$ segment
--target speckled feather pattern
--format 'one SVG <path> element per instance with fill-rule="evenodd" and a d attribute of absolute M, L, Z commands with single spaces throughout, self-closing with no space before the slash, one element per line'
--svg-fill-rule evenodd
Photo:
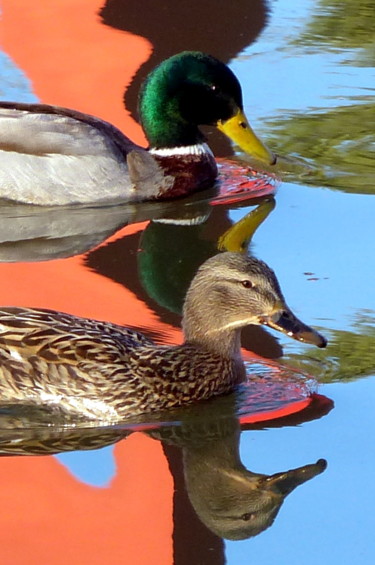
<path fill-rule="evenodd" d="M 0 314 L 0 403 L 39 403 L 55 404 L 68 413 L 83 417 L 108 421 L 115 421 L 149 411 L 166 409 L 227 392 L 233 387 L 235 378 L 232 360 L 210 353 L 198 346 L 186 344 L 167 347 L 155 346 L 152 341 L 136 331 L 118 325 L 86 319 L 51 311 L 19 308 L 2 308 Z"/>
<path fill-rule="evenodd" d="M 68 419 L 83 419 L 112 423 L 135 417 L 148 412 L 163 411 L 229 392 L 246 377 L 241 354 L 241 328 L 251 324 L 268 323 L 296 338 L 325 347 L 326 341 L 322 336 L 298 320 L 286 305 L 274 273 L 267 265 L 257 259 L 236 253 L 225 252 L 210 258 L 198 270 L 187 292 L 183 312 L 183 330 L 185 341 L 182 345 L 159 346 L 143 335 L 132 329 L 109 323 L 86 319 L 54 311 L 12 307 L 0 308 L 0 406 L 19 404 L 23 406 L 53 409 Z M 286 317 L 285 331 L 280 321 L 282 317 Z M 276 311 L 277 326 L 273 320 Z"/>

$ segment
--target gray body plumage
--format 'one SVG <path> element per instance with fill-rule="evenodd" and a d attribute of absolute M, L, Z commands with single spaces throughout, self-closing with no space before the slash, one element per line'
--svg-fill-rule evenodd
<path fill-rule="evenodd" d="M 0 198 L 22 203 L 53 206 L 57 205 L 99 203 L 118 201 L 135 202 L 157 198 L 173 185 L 174 179 L 167 175 L 149 152 L 132 142 L 113 125 L 95 117 L 72 110 L 55 106 L 0 102 Z"/>
<path fill-rule="evenodd" d="M 14 109 L 3 104 L 0 108 L 0 198 L 9 199 L 31 204 L 65 205 L 73 202 L 78 203 L 101 202 L 120 198 L 130 200 L 138 198 L 130 179 L 124 151 L 127 140 L 130 150 L 132 144 L 114 126 L 92 118 L 91 124 L 84 115 L 77 112 L 63 113 L 63 109 L 59 109 L 60 113 L 28 111 L 28 106 L 19 104 Z"/>

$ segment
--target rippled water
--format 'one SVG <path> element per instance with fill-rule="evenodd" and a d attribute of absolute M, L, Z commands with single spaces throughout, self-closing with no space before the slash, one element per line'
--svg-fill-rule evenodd
<path fill-rule="evenodd" d="M 264 418 L 252 418 L 247 390 L 236 398 L 242 429 L 238 451 L 243 465 L 254 473 L 272 474 L 326 458 L 328 467 L 288 496 L 271 528 L 244 541 L 223 541 L 210 520 L 195 498 L 215 485 L 217 495 L 205 502 L 218 510 L 221 493 L 235 496 L 217 469 L 240 467 L 227 454 L 237 452 L 238 434 L 232 397 L 180 414 L 126 426 L 77 433 L 57 428 L 24 436 L 15 434 L 14 413 L 4 413 L 0 442 L 31 450 L 44 442 L 52 452 L 61 450 L 61 433 L 67 449 L 85 449 L 109 444 L 100 450 L 71 452 L 59 456 L 1 458 L 3 516 L 1 541 L 6 564 L 131 562 L 188 564 L 303 563 L 374 563 L 373 514 L 374 417 L 372 409 L 375 385 L 374 213 L 374 149 L 373 1 L 253 2 L 251 17 L 246 1 L 226 10 L 240 10 L 232 30 L 228 14 L 213 10 L 208 24 L 199 13 L 198 3 L 190 2 L 192 29 L 164 35 L 163 14 L 170 13 L 171 30 L 187 6 L 161 2 L 154 14 L 152 3 L 142 2 L 151 22 L 136 15 L 140 9 L 131 2 L 109 1 L 103 9 L 99 2 L 82 0 L 81 13 L 65 3 L 67 12 L 53 5 L 44 11 L 52 33 L 43 35 L 43 1 L 37 5 L 34 20 L 27 3 L 3 1 L 5 40 L 1 60 L 2 98 L 24 101 L 41 100 L 70 106 L 105 117 L 140 139 L 140 134 L 120 108 L 124 80 L 113 71 L 113 82 L 105 84 L 119 108 L 101 107 L 106 92 L 85 100 L 83 83 L 103 72 L 97 52 L 97 66 L 83 55 L 92 44 L 90 27 L 100 27 L 100 40 L 117 65 L 118 46 L 107 47 L 114 36 L 135 55 L 127 65 L 128 80 L 144 62 L 126 96 L 127 107 L 134 113 L 136 87 L 152 65 L 174 52 L 187 48 L 204 49 L 228 61 L 243 85 L 245 109 L 255 129 L 282 158 L 278 174 L 284 179 L 276 194 L 276 206 L 252 237 L 250 251 L 274 267 L 290 307 L 306 322 L 320 329 L 329 339 L 328 349 L 319 351 L 281 335 L 249 332 L 243 337 L 248 360 L 251 351 L 276 360 L 286 367 L 302 370 L 321 384 L 310 406 L 293 404 L 306 399 L 313 381 L 296 378 L 297 395 L 289 398 L 294 407 L 270 421 L 280 406 L 266 405 Z M 203 195 L 192 202 L 165 207 L 158 205 L 43 211 L 4 206 L 0 212 L 1 304 L 42 306 L 131 325 L 149 331 L 161 343 L 179 340 L 179 312 L 184 291 L 197 265 L 216 250 L 217 238 L 254 208 L 244 202 L 213 207 Z M 148 219 L 180 216 L 182 207 L 191 224 L 147 223 Z M 227 155 L 230 148 L 212 133 L 209 138 L 218 154 Z M 120 34 L 118 28 L 147 37 L 156 47 L 152 55 L 146 41 Z M 30 59 L 14 30 L 30 33 Z M 243 516 L 242 494 L 232 514 Z M 85 79 L 76 71 L 81 57 L 85 64 Z M 293 384 L 292 372 L 287 368 L 278 370 Z M 74 78 L 69 82 L 64 74 L 64 62 Z M 94 17 L 101 7 L 105 26 Z M 221 26 L 225 17 L 228 30 L 225 39 Z M 108 237 L 104 245 L 91 249 Z"/>

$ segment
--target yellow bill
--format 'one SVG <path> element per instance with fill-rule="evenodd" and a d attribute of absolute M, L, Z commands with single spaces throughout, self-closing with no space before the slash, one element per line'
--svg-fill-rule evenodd
<path fill-rule="evenodd" d="M 267 217 L 274 208 L 275 206 L 275 201 L 273 198 L 263 202 L 241 219 L 230 227 L 223 235 L 219 237 L 217 246 L 220 251 L 245 252 L 250 242 L 252 237 L 259 226 Z"/>
<path fill-rule="evenodd" d="M 256 159 L 270 165 L 274 165 L 276 162 L 276 157 L 263 143 L 256 135 L 253 131 L 244 113 L 239 108 L 237 113 L 231 118 L 224 122 L 220 121 L 216 124 L 219 130 L 224 133 L 244 151 Z"/>

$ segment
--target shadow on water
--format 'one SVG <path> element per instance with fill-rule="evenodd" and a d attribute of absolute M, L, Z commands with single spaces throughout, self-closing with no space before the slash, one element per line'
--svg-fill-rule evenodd
<path fill-rule="evenodd" d="M 335 329 L 329 330 L 328 341 L 329 345 L 323 355 L 317 352 L 302 359 L 296 355 L 290 354 L 285 356 L 285 361 L 287 365 L 316 376 L 320 382 L 349 382 L 361 378 L 373 376 L 375 363 L 374 353 L 375 335 L 375 310 L 362 310 L 353 316 L 351 327 L 353 331 Z"/>
<path fill-rule="evenodd" d="M 375 172 L 372 147 L 375 142 L 374 134 L 375 122 L 375 102 L 366 102 L 367 96 L 361 104 L 355 104 L 312 112 L 308 115 L 291 112 L 287 117 L 264 121 L 270 131 L 268 136 L 271 146 L 276 146 L 282 155 L 295 155 L 305 163 L 298 166 L 298 160 L 290 160 L 286 165 L 283 177 L 308 185 L 324 186 L 358 194 L 374 194 L 374 179 Z"/>

